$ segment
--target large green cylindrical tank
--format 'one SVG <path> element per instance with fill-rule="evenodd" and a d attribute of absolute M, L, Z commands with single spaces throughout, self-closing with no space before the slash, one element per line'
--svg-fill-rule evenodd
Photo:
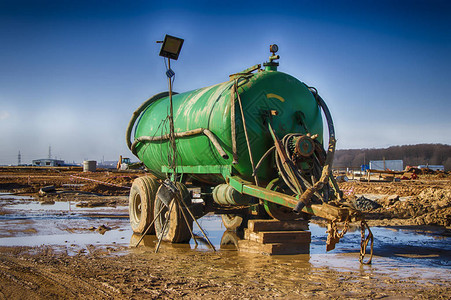
<path fill-rule="evenodd" d="M 274 142 L 268 130 L 268 117 L 279 139 L 289 133 L 319 134 L 318 140 L 322 143 L 323 125 L 320 109 L 314 97 L 305 84 L 285 73 L 269 70 L 259 72 L 236 77 L 227 82 L 179 94 L 173 95 L 175 133 L 180 133 L 201 128 L 211 131 L 228 156 L 221 155 L 207 136 L 200 134 L 177 138 L 177 166 L 231 166 L 232 173 L 246 180 L 252 179 L 252 171 L 237 94 L 238 92 L 241 102 L 255 165 Z M 136 124 L 134 138 L 162 136 L 169 133 L 169 97 L 164 97 L 150 103 L 142 113 Z M 149 169 L 163 178 L 162 167 L 167 166 L 170 147 L 168 138 L 156 141 L 135 142 L 135 154 Z M 272 166 L 272 157 L 260 167 L 257 176 L 266 182 L 278 176 L 277 172 Z M 237 162 L 233 162 L 232 143 L 232 102 L 235 107 L 236 146 Z M 209 174 L 206 170 L 204 174 L 194 176 L 212 183 L 225 182 L 221 174 Z M 237 93 L 233 93 L 234 84 L 237 88 Z"/>

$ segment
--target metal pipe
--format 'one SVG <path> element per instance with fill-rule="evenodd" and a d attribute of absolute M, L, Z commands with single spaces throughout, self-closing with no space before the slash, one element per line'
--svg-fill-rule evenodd
<path fill-rule="evenodd" d="M 185 214 L 184 209 L 179 198 L 176 195 L 175 200 L 179 202 L 178 203 L 182 214 L 186 224 L 190 232 L 191 236 L 194 241 L 196 245 L 197 247 L 198 245 L 198 243 L 191 227 L 188 221 L 188 219 Z M 178 195 L 181 199 L 182 197 L 180 190 Z M 185 208 L 189 209 L 188 207 Z"/>
<path fill-rule="evenodd" d="M 230 157 L 228 155 L 222 147 L 214 134 L 210 130 L 203 128 L 198 128 L 193 130 L 178 133 L 174 133 L 174 138 L 181 138 L 201 134 L 203 134 L 208 137 L 222 158 L 227 159 Z M 136 139 L 133 143 L 130 148 L 132 153 L 136 155 L 136 147 L 139 142 L 152 142 L 166 140 L 170 139 L 170 134 L 166 134 L 161 136 L 142 136 Z"/>
<path fill-rule="evenodd" d="M 175 139 L 174 117 L 173 111 L 172 90 L 172 81 L 171 77 L 168 77 L 169 94 L 170 110 L 169 118 L 170 132 L 170 137 L 169 138 L 172 151 L 172 155 L 173 156 L 169 155 L 169 166 L 173 171 L 173 176 L 174 176 L 173 180 L 176 181 L 177 177 L 176 171 L 177 151 Z M 169 57 L 168 60 L 168 69 L 171 70 L 171 66 L 170 63 L 171 61 Z"/>
<path fill-rule="evenodd" d="M 155 220 L 160 216 L 162 212 L 165 207 L 166 206 L 162 206 L 162 207 L 158 213 L 153 219 L 151 223 L 149 224 L 147 228 L 144 232 L 135 246 L 136 247 L 138 247 L 140 243 L 143 239 L 147 233 L 154 224 Z"/>
<path fill-rule="evenodd" d="M 165 97 L 169 96 L 169 92 L 163 92 L 153 96 L 147 100 L 134 112 L 130 121 L 127 127 L 126 134 L 126 143 L 130 150 L 132 150 L 132 144 L 130 140 L 132 131 L 136 121 L 141 114 L 149 105 L 158 100 Z M 176 92 L 172 92 L 173 95 L 177 94 Z"/>

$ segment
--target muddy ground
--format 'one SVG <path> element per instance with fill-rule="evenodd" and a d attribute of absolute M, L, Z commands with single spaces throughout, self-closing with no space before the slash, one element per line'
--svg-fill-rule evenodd
<path fill-rule="evenodd" d="M 370 266 L 355 270 L 343 270 L 339 271 L 325 267 L 313 267 L 308 260 L 298 256 L 290 259 L 248 255 L 238 255 L 230 256 L 228 252 L 193 252 L 167 248 L 158 253 L 134 251 L 128 255 L 117 256 L 94 250 L 89 254 L 70 257 L 63 254 L 53 254 L 51 249 L 44 248 L 36 249 L 17 248 L 1 248 L 0 257 L 0 296 L 4 299 L 47 299 L 57 298 L 72 299 L 76 298 L 99 299 L 173 299 L 177 298 L 206 299 L 299 299 L 303 298 L 326 299 L 354 298 L 359 299 L 450 299 L 449 282 L 445 279 L 421 280 L 417 277 L 408 275 L 404 278 L 394 278 L 389 274 L 385 275 L 373 272 Z"/>
<path fill-rule="evenodd" d="M 441 173 L 436 175 L 424 175 L 420 176 L 415 180 L 402 180 L 398 182 L 379 182 L 351 181 L 340 183 L 340 187 L 350 199 L 355 200 L 363 195 L 367 198 L 374 200 L 380 207 L 366 212 L 366 217 L 369 221 L 369 225 L 376 226 L 411 225 L 434 225 L 446 227 L 451 227 L 451 175 L 446 175 Z"/>
<path fill-rule="evenodd" d="M 152 247 L 129 248 L 126 243 L 88 244 L 85 248 L 74 245 L 11 246 L 4 245 L 0 244 L 0 299 L 51 299 L 55 298 L 122 299 L 172 299 L 176 298 L 265 299 L 279 298 L 290 299 L 314 298 L 323 299 L 353 298 L 358 299 L 451 299 L 449 251 L 432 250 L 426 253 L 404 246 L 398 255 L 419 260 L 409 260 L 402 266 L 397 265 L 399 261 L 392 261 L 388 250 L 384 251 L 382 245 L 376 255 L 372 266 L 358 264 L 358 252 L 354 248 L 335 255 L 318 254 L 270 257 L 223 250 L 214 252 L 208 250 L 194 251 L 188 245 L 176 246 L 164 244 L 160 252 L 155 254 Z M 364 196 L 377 202 L 382 207 L 366 212 L 372 226 L 392 226 L 396 225 L 426 227 L 439 237 L 442 232 L 445 246 L 450 222 L 451 177 L 444 176 L 425 175 L 416 180 L 396 182 L 347 182 L 339 184 L 352 200 Z M 116 206 L 127 205 L 127 195 L 133 179 L 144 174 L 140 173 L 97 172 L 87 173 L 72 171 L 42 170 L 37 171 L 0 169 L 0 192 L 33 196 L 41 202 L 64 201 L 93 206 Z M 0 200 L 0 215 L 5 217 L 2 222 L 9 222 L 6 205 L 14 203 L 10 200 Z M 444 265 L 437 268 L 417 263 L 432 258 L 439 257 L 438 263 Z M 56 192 L 38 196 L 39 188 L 51 185 L 56 186 Z M 89 232 L 94 221 L 85 225 L 64 229 L 80 232 Z M 9 233 L 0 232 L 0 236 L 16 235 L 25 239 L 30 238 L 27 232 L 17 232 L 11 229 Z"/>

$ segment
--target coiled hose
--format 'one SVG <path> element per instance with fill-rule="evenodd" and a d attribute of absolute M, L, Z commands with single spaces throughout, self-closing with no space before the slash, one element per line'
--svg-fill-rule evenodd
<path fill-rule="evenodd" d="M 309 203 L 313 195 L 317 196 L 318 198 L 322 200 L 322 198 L 318 191 L 323 188 L 324 185 L 328 183 L 334 156 L 336 140 L 335 139 L 335 132 L 332 118 L 329 110 L 325 102 L 318 94 L 317 90 L 312 87 L 308 87 L 310 91 L 313 95 L 319 106 L 322 109 L 327 122 L 329 135 L 329 143 L 325 161 L 322 169 L 321 176 L 319 180 L 311 184 L 304 178 L 298 169 L 291 160 L 285 166 L 282 163 L 280 155 L 276 151 L 275 156 L 277 169 L 279 170 L 282 178 L 288 187 L 296 194 L 299 201 L 295 208 L 293 210 L 298 213 L 301 212 L 302 208 Z M 292 136 L 288 135 L 283 138 L 282 143 L 284 145 L 286 153 L 288 153 L 288 142 Z M 294 174 L 295 178 L 291 178 L 290 174 Z M 288 167 L 292 170 L 287 170 Z M 300 186 L 298 185 L 297 181 L 299 182 Z"/>
<path fill-rule="evenodd" d="M 279 171 L 280 175 L 285 183 L 290 189 L 294 194 L 300 194 L 309 188 L 312 188 L 314 183 L 315 183 L 312 178 L 312 183 L 309 182 L 301 172 L 294 164 L 290 159 L 289 166 L 283 164 L 279 153 L 275 150 L 275 160 L 276 166 Z M 285 151 L 288 155 L 290 152 L 290 141 L 295 137 L 302 136 L 302 134 L 287 134 L 281 141 Z M 318 179 L 321 174 L 321 168 L 320 164 L 319 159 L 315 156 L 313 167 L 313 171 Z M 298 181 L 293 180 L 289 174 L 292 174 L 286 167 L 291 167 L 295 176 L 297 177 Z M 314 195 L 320 199 L 323 197 L 315 190 Z M 298 187 L 296 182 L 298 182 L 302 185 Z"/>

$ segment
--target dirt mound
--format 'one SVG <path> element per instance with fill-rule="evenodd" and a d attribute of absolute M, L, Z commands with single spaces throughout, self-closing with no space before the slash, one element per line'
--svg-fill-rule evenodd
<path fill-rule="evenodd" d="M 418 195 L 423 189 L 427 188 L 428 184 L 424 184 L 420 181 L 396 182 L 365 182 L 352 181 L 339 184 L 340 188 L 346 193 L 353 194 L 382 194 L 389 195 L 396 194 L 402 197 Z"/>
<path fill-rule="evenodd" d="M 443 173 L 436 174 L 420 175 L 418 179 L 398 182 L 370 182 L 352 181 L 340 183 L 340 187 L 348 197 L 352 199 L 356 195 L 372 195 L 382 207 L 377 209 L 367 207 L 367 219 L 372 220 L 374 225 L 381 225 L 385 226 L 393 224 L 418 225 L 430 225 L 451 226 L 451 177 Z M 376 220 L 380 220 L 380 222 L 374 222 Z"/>
<path fill-rule="evenodd" d="M 422 191 L 417 197 L 420 201 L 431 205 L 433 209 L 438 209 L 442 208 L 449 207 L 451 203 L 451 189 L 429 188 L 427 188 Z"/>
<path fill-rule="evenodd" d="M 409 209 L 413 211 L 412 217 L 415 217 L 416 224 L 421 225 L 436 225 L 451 226 L 451 190 L 447 190 L 434 188 L 429 188 L 424 190 L 417 196 L 412 198 L 412 202 L 416 204 L 409 207 Z"/>
<path fill-rule="evenodd" d="M 430 188 L 426 188 L 419 194 L 402 200 L 396 195 L 380 198 L 378 201 L 383 207 L 372 211 L 368 215 L 368 219 L 405 219 L 410 220 L 406 223 L 413 225 L 430 225 L 451 226 L 451 189 Z"/>

